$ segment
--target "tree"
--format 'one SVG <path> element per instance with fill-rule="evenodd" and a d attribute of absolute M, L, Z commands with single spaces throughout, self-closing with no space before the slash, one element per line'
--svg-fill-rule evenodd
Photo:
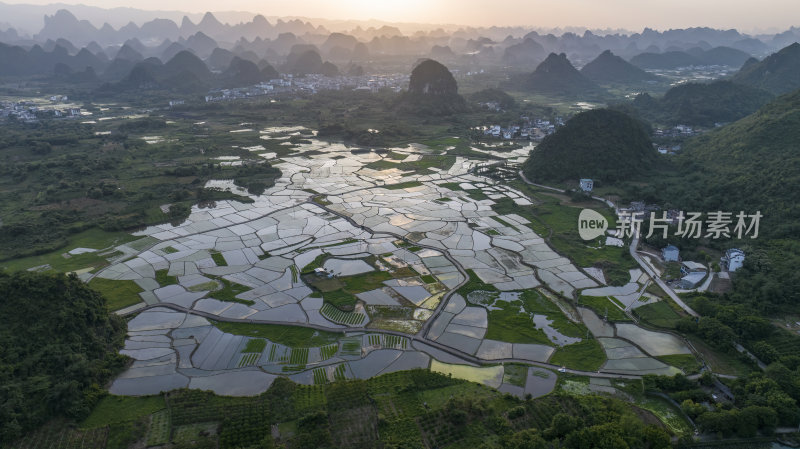
<path fill-rule="evenodd" d="M 528 429 L 515 433 L 503 441 L 503 447 L 509 449 L 546 449 L 548 446 L 547 442 L 541 437 L 536 429 Z"/>
<path fill-rule="evenodd" d="M 127 358 L 118 354 L 125 336 L 125 323 L 120 317 L 108 314 L 105 299 L 73 275 L 18 272 L 10 275 L 0 272 L 0 329 L 0 442 L 10 441 L 53 417 L 63 416 L 74 419 L 84 418 L 100 395 L 98 386 L 106 383 L 114 373 L 122 367 Z"/>
<path fill-rule="evenodd" d="M 706 412 L 707 410 L 702 404 L 698 404 L 690 399 L 685 399 L 681 404 L 681 408 L 683 412 L 691 418 L 694 419 Z"/>
<path fill-rule="evenodd" d="M 737 429 L 739 410 L 732 410 L 728 411 L 722 410 L 720 411 L 708 412 L 698 416 L 697 423 L 702 431 L 710 433 L 719 433 L 727 437 L 735 433 Z"/>
<path fill-rule="evenodd" d="M 580 421 L 576 417 L 563 413 L 558 413 L 552 419 L 550 428 L 546 429 L 543 436 L 550 440 L 557 438 L 562 438 L 580 426 Z"/>
<path fill-rule="evenodd" d="M 630 447 L 623 437 L 623 433 L 619 425 L 613 422 L 581 429 L 570 433 L 565 440 L 565 447 L 571 449 L 626 449 Z"/>

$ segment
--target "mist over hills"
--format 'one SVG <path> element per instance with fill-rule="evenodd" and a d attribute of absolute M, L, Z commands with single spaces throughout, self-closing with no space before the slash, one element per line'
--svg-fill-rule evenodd
<path fill-rule="evenodd" d="M 538 64 L 550 53 L 565 53 L 573 60 L 588 62 L 606 49 L 626 59 L 644 53 L 685 52 L 690 57 L 705 63 L 716 63 L 727 56 L 717 51 L 705 56 L 702 52 L 718 47 L 728 47 L 748 54 L 738 61 L 724 60 L 727 64 L 738 66 L 750 55 L 762 56 L 800 39 L 800 29 L 792 28 L 779 34 L 752 36 L 733 30 L 717 30 L 703 27 L 661 31 L 645 28 L 640 32 L 617 30 L 551 29 L 494 26 L 481 28 L 450 25 L 391 24 L 376 21 L 333 21 L 322 19 L 272 18 L 245 12 L 226 12 L 191 14 L 174 11 L 146 11 L 129 8 L 104 9 L 79 5 L 51 5 L 45 6 L 0 4 L 0 17 L 14 17 L 7 26 L 0 25 L 0 41 L 28 46 L 62 38 L 79 48 L 94 42 L 103 47 L 118 46 L 131 39 L 138 39 L 149 47 L 161 45 L 165 41 L 178 42 L 200 32 L 229 49 L 242 39 L 251 42 L 258 39 L 276 41 L 289 32 L 302 42 L 317 45 L 325 52 L 339 51 L 343 59 L 356 43 L 364 43 L 372 53 L 428 55 L 435 46 L 448 47 L 456 54 L 467 53 L 517 63 Z"/>
<path fill-rule="evenodd" d="M 237 83 L 249 85 L 285 74 L 334 76 L 373 73 L 375 61 L 396 61 L 392 70 L 405 71 L 410 61 L 432 57 L 456 68 L 494 66 L 509 70 L 511 80 L 505 87 L 550 95 L 607 95 L 601 86 L 664 81 L 647 71 L 668 70 L 690 66 L 727 66 L 730 73 L 742 66 L 742 71 L 733 77 L 733 82 L 778 94 L 800 85 L 796 75 L 800 62 L 799 47 L 787 47 L 776 55 L 766 56 L 800 39 L 800 29 L 792 28 L 776 35 L 750 36 L 736 31 L 699 28 L 659 31 L 647 28 L 638 33 L 522 29 L 518 27 L 429 27 L 410 33 L 407 26 L 388 24 L 363 28 L 361 23 L 336 22 L 340 30 L 332 31 L 321 24 L 297 19 L 269 19 L 262 15 L 222 13 L 228 22 L 211 12 L 193 16 L 173 12 L 132 13 L 127 24 L 115 26 L 106 22 L 101 26 L 71 11 L 89 11 L 83 7 L 69 7 L 43 16 L 41 28 L 28 37 L 11 28 L 0 30 L 0 76 L 49 78 L 84 83 L 118 83 L 122 86 L 154 86 L 176 89 L 176 73 L 166 76 L 160 70 L 179 55 L 193 55 L 189 87 L 234 87 Z M 724 98 L 743 105 L 748 112 L 764 103 L 761 96 L 726 87 Z M 673 102 L 657 107 L 659 117 L 694 116 L 716 120 L 716 115 L 702 113 L 676 114 Z M 702 105 L 686 100 L 681 110 L 685 112 Z M 0 12 L 24 8 L 0 3 Z M 738 111 L 723 114 L 723 119 L 738 118 Z M 196 58 L 213 76 L 202 74 Z M 120 15 L 116 10 L 106 10 L 108 17 Z"/>
<path fill-rule="evenodd" d="M 750 56 L 750 54 L 740 49 L 722 46 L 706 49 L 699 47 L 695 47 L 682 51 L 673 50 L 662 53 L 658 53 L 646 52 L 633 57 L 630 62 L 634 65 L 644 69 L 673 69 L 678 67 L 712 65 L 720 65 L 738 67 L 742 65 Z"/>

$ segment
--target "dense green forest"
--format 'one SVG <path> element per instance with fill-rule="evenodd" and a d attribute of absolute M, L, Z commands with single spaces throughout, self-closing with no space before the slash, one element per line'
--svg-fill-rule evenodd
<path fill-rule="evenodd" d="M 654 183 L 655 189 L 661 192 L 665 200 L 689 210 L 713 211 L 718 210 L 752 213 L 759 211 L 762 215 L 758 239 L 733 240 L 728 244 L 747 247 L 751 256 L 746 259 L 743 271 L 737 274 L 734 291 L 730 295 L 731 299 L 770 314 L 780 311 L 797 311 L 800 280 L 796 274 L 796 268 L 799 261 L 797 237 L 800 233 L 800 208 L 796 200 L 796 194 L 800 189 L 800 90 L 779 98 L 753 114 L 729 126 L 713 131 L 688 142 L 682 155 L 677 158 L 678 176 L 667 176 Z"/>
<path fill-rule="evenodd" d="M 725 81 L 717 81 L 709 84 L 687 83 L 671 88 L 662 98 L 653 98 L 648 93 L 639 94 L 632 103 L 616 106 L 652 123 L 668 125 L 684 124 L 693 126 L 712 127 L 716 124 L 736 121 L 754 112 L 773 98 L 770 93 L 756 88 Z"/>
<path fill-rule="evenodd" d="M 686 141 L 680 154 L 659 164 L 657 170 L 646 177 L 636 177 L 616 183 L 623 201 L 641 200 L 687 211 L 728 211 L 734 215 L 742 211 L 748 214 L 761 213 L 758 238 L 681 241 L 681 245 L 690 249 L 703 245 L 720 250 L 740 246 L 748 255 L 743 268 L 736 273 L 733 291 L 726 296 L 730 300 L 750 307 L 768 315 L 798 311 L 800 282 L 795 270 L 800 262 L 797 237 L 800 233 L 800 208 L 796 200 L 796 194 L 800 189 L 800 90 L 777 98 L 754 113 L 734 123 Z M 661 245 L 656 238 L 655 246 Z"/>
<path fill-rule="evenodd" d="M 578 114 L 553 134 L 547 137 L 537 146 L 532 155 L 524 164 L 524 170 L 527 177 L 535 182 L 570 180 L 576 182 L 580 178 L 590 178 L 603 182 L 613 182 L 640 176 L 653 167 L 658 155 L 652 145 L 646 125 L 622 112 L 608 109 L 599 109 Z"/>
<path fill-rule="evenodd" d="M 122 366 L 127 358 L 116 352 L 121 348 L 126 331 L 124 320 L 114 315 L 109 315 L 104 298 L 73 275 L 18 272 L 10 275 L 0 272 L 0 385 L 0 442 L 7 442 L 19 437 L 49 419 L 60 416 L 81 420 L 88 415 L 97 400 L 105 394 L 104 385 Z"/>
<path fill-rule="evenodd" d="M 758 434 L 771 435 L 777 427 L 785 426 L 792 427 L 797 426 L 798 412 L 796 401 L 793 397 L 797 395 L 797 386 L 791 378 L 797 374 L 780 364 L 773 364 L 763 373 L 754 373 L 748 376 L 724 381 L 730 384 L 728 390 L 732 397 L 714 399 L 708 392 L 708 388 L 716 383 L 712 375 L 706 374 L 695 380 L 688 379 L 682 375 L 671 377 L 647 375 L 643 381 L 645 390 L 667 394 L 681 406 L 682 411 L 693 420 L 703 433 L 714 434 L 727 438 L 733 437 L 752 438 Z M 716 404 L 709 409 L 703 403 Z"/>

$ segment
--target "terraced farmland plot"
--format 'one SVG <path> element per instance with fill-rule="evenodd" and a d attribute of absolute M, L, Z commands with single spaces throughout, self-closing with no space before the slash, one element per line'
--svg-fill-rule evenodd
<path fill-rule="evenodd" d="M 354 326 L 362 324 L 365 318 L 366 317 L 362 314 L 351 312 L 344 312 L 329 304 L 325 303 L 320 310 L 320 313 L 326 318 L 336 323 Z"/>
<path fill-rule="evenodd" d="M 333 374 L 334 376 L 334 380 L 337 381 L 344 380 L 346 379 L 345 368 L 345 364 L 339 364 L 335 369 Z"/>
<path fill-rule="evenodd" d="M 320 348 L 320 358 L 322 362 L 331 358 L 335 355 L 338 350 L 338 344 L 330 344 Z"/>
<path fill-rule="evenodd" d="M 238 363 L 237 362 L 237 367 L 243 367 L 255 365 L 260 357 L 261 353 L 244 353 L 241 357 Z"/>
<path fill-rule="evenodd" d="M 385 335 L 384 347 L 388 348 L 399 349 L 406 349 L 407 347 L 408 339 L 400 336 L 394 335 Z"/>
<path fill-rule="evenodd" d="M 307 364 L 308 360 L 309 348 L 295 348 L 291 350 L 291 354 L 289 358 L 289 363 L 295 365 L 303 365 Z"/>
<path fill-rule="evenodd" d="M 147 446 L 156 446 L 165 444 L 169 442 L 170 434 L 170 419 L 168 410 L 164 409 L 151 415 L 150 424 L 147 436 Z"/>
<path fill-rule="evenodd" d="M 322 368 L 317 368 L 313 370 L 313 379 L 315 385 L 321 385 L 325 384 L 329 382 L 327 371 L 327 368 L 321 367 Z"/>
<path fill-rule="evenodd" d="M 361 337 L 349 337 L 341 340 L 342 347 L 341 350 L 341 355 L 354 356 L 361 356 L 361 345 L 362 341 Z"/>

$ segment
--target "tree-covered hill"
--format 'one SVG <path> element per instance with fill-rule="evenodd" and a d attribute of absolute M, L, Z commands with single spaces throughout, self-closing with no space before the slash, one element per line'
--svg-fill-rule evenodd
<path fill-rule="evenodd" d="M 800 88 L 800 43 L 795 42 L 757 63 L 748 60 L 743 67 L 731 78 L 735 82 L 760 88 L 776 94 L 783 94 Z"/>
<path fill-rule="evenodd" d="M 670 125 L 684 124 L 709 127 L 713 126 L 717 123 L 726 123 L 738 120 L 754 112 L 773 98 L 770 93 L 756 88 L 727 81 L 718 81 L 710 83 L 687 83 L 672 88 L 661 98 L 653 98 L 646 94 L 641 94 L 631 103 L 637 115 L 654 123 Z"/>
<path fill-rule="evenodd" d="M 523 168 L 526 175 L 535 182 L 571 180 L 577 182 L 579 178 L 590 178 L 603 181 L 616 181 L 640 174 L 652 167 L 657 155 L 652 146 L 646 125 L 622 112 L 606 109 L 600 109 L 585 112 L 575 116 L 553 134 L 545 138 L 532 152 L 531 156 L 525 163 Z"/>
<path fill-rule="evenodd" d="M 574 95 L 598 92 L 602 90 L 593 82 L 584 76 L 573 66 L 564 53 L 558 54 L 552 53 L 525 79 L 525 88 L 530 91 L 538 93 L 562 95 Z"/>
<path fill-rule="evenodd" d="M 735 273 L 734 286 L 726 301 L 744 304 L 767 315 L 800 312 L 800 279 L 797 275 L 797 268 L 800 263 L 800 206 L 797 201 L 797 194 L 800 190 L 800 90 L 778 98 L 748 117 L 690 140 L 685 145 L 672 170 L 651 178 L 651 187 L 660 202 L 688 211 L 727 211 L 734 214 L 732 228 L 736 221 L 735 215 L 741 210 L 748 214 L 761 213 L 758 238 L 713 240 L 708 243 L 722 249 L 738 247 L 746 252 L 744 267 Z M 631 189 L 641 193 L 641 188 L 632 185 Z"/>
<path fill-rule="evenodd" d="M 620 84 L 627 83 L 634 83 L 655 80 L 657 77 L 635 66 L 618 56 L 613 54 L 610 50 L 606 50 L 593 60 L 583 67 L 579 72 L 592 81 L 603 84 L 608 83 Z"/>
<path fill-rule="evenodd" d="M 800 90 L 790 94 L 780 97 L 744 119 L 691 140 L 684 147 L 683 153 L 678 160 L 685 177 L 673 187 L 672 198 L 683 198 L 688 205 L 708 210 L 760 210 L 765 216 L 766 229 L 761 231 L 777 237 L 800 236 L 800 207 L 797 203 L 797 194 L 800 190 Z"/>
<path fill-rule="evenodd" d="M 457 82 L 447 67 L 437 61 L 430 59 L 424 59 L 412 70 L 409 81 L 408 91 L 400 97 L 398 104 L 400 110 L 423 115 L 448 115 L 457 112 L 462 112 L 467 109 L 465 100 L 458 92 L 458 86 Z"/>
<path fill-rule="evenodd" d="M 124 320 L 114 315 L 109 315 L 104 298 L 74 276 L 18 272 L 10 275 L 0 272 L 0 375 L 0 442 L 11 441 L 52 417 L 63 416 L 78 419 L 87 415 L 103 391 L 102 387 L 126 360 L 116 352 L 121 347 L 125 332 Z"/>

